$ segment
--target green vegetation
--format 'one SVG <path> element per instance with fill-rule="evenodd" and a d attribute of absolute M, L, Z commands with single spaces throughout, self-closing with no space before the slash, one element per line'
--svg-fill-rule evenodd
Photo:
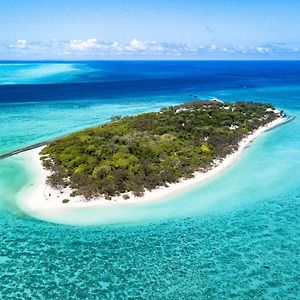
<path fill-rule="evenodd" d="M 208 101 L 196 101 L 177 106 L 165 108 L 159 112 L 147 113 L 136 116 L 123 118 L 115 116 L 112 122 L 93 128 L 72 134 L 48 144 L 41 152 L 44 167 L 52 171 L 52 175 L 48 177 L 48 183 L 57 188 L 69 186 L 73 191 L 71 196 L 82 195 L 87 199 L 101 195 L 108 199 L 116 195 L 132 192 L 136 195 L 141 196 L 145 189 L 151 190 L 159 186 L 166 186 L 183 178 L 191 178 L 195 171 L 206 171 L 212 167 L 215 159 L 222 159 L 236 150 L 241 139 L 259 127 L 270 122 L 279 116 L 272 111 L 273 105 L 241 102 L 232 104 Z M 128 195 L 123 198 L 128 199 Z"/>

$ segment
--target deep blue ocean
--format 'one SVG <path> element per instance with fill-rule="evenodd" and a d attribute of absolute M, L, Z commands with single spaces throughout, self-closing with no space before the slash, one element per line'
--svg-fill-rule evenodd
<path fill-rule="evenodd" d="M 58 62 L 0 62 L 0 154 L 108 121 L 114 115 L 132 115 L 192 100 L 216 97 L 226 101 L 254 101 L 271 103 L 295 118 L 292 122 L 265 133 L 247 148 L 237 163 L 216 178 L 158 202 L 131 206 L 75 210 L 46 219 L 40 216 L 28 216 L 17 207 L 16 198 L 21 189 L 32 183 L 30 163 L 17 155 L 0 161 L 0 299 L 299 299 L 300 289 L 300 61 L 138 61 Z"/>

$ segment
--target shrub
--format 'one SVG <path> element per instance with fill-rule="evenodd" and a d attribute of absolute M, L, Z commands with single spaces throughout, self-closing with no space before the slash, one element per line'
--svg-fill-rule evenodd
<path fill-rule="evenodd" d="M 129 198 L 131 197 L 127 194 L 125 194 L 121 197 L 125 200 L 131 199 Z"/>
<path fill-rule="evenodd" d="M 76 191 L 72 191 L 70 194 L 70 197 L 74 197 L 77 196 L 77 192 Z"/>

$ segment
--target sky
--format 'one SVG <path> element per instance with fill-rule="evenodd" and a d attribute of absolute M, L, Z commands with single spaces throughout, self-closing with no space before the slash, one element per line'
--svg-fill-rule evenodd
<path fill-rule="evenodd" d="M 300 0 L 165 0 L 29 0 L 0 0 L 0 59 L 4 60 L 17 59 L 60 59 L 64 60 L 85 59 L 242 59 L 300 59 Z"/>

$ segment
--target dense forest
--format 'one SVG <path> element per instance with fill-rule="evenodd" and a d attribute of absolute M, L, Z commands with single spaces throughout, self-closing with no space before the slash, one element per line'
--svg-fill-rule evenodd
<path fill-rule="evenodd" d="M 102 196 L 109 200 L 112 196 L 123 195 L 124 199 L 129 197 L 126 193 L 131 192 L 140 197 L 146 189 L 151 190 L 159 186 L 166 186 L 170 183 L 178 182 L 181 178 L 191 178 L 195 171 L 205 171 L 212 168 L 216 159 L 222 159 L 237 149 L 238 145 L 242 138 L 261 126 L 270 122 L 278 117 L 272 105 L 248 102 L 224 103 L 217 101 L 194 101 L 177 106 L 167 107 L 158 112 L 146 113 L 130 117 L 112 116 L 112 121 L 106 124 L 71 134 L 48 144 L 41 152 L 41 157 L 44 167 L 52 171 L 47 180 L 50 185 L 56 188 L 70 187 L 73 191 L 70 196 L 82 195 L 88 200 L 94 197 Z"/>

